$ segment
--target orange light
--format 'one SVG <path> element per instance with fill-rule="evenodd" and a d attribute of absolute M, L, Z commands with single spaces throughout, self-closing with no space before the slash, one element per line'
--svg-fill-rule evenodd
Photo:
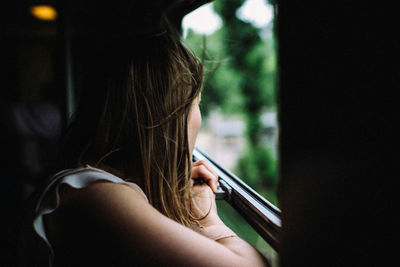
<path fill-rule="evenodd" d="M 31 7 L 30 11 L 33 16 L 37 19 L 41 20 L 52 21 L 56 20 L 58 14 L 54 7 L 47 5 L 39 5 Z"/>

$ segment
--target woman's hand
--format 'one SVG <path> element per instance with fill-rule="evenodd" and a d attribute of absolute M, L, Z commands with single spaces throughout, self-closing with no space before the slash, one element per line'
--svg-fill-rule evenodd
<path fill-rule="evenodd" d="M 217 173 L 214 171 L 208 162 L 204 160 L 200 160 L 192 163 L 192 180 L 194 183 L 194 185 L 206 183 L 212 190 L 215 194 L 219 186 Z"/>
<path fill-rule="evenodd" d="M 192 164 L 192 184 L 193 202 L 192 211 L 194 215 L 198 218 L 201 225 L 205 227 L 222 223 L 222 222 L 218 216 L 216 207 L 215 198 L 215 194 L 219 186 L 217 173 L 213 170 L 211 166 L 204 160 L 200 160 Z"/>

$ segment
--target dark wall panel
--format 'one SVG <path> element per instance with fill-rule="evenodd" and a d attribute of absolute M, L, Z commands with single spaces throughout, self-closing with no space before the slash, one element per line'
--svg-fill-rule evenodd
<path fill-rule="evenodd" d="M 399 71 L 395 57 L 398 43 L 394 39 L 396 33 L 393 12 L 394 7 L 367 1 L 353 1 L 329 3 L 325 1 L 284 1 L 278 1 L 278 27 L 280 74 L 280 140 L 281 170 L 280 203 L 283 213 L 283 226 L 281 260 L 282 266 L 369 266 L 375 264 L 379 266 L 392 257 L 391 250 L 394 239 L 395 214 L 398 207 L 393 200 L 396 193 L 393 185 L 396 175 L 394 171 L 396 150 L 394 129 L 398 122 L 397 115 L 396 91 Z"/>

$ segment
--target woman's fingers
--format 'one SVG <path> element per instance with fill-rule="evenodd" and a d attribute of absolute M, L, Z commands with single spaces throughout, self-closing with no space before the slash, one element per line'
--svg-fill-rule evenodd
<path fill-rule="evenodd" d="M 218 176 L 214 169 L 211 166 L 206 160 L 200 160 L 195 162 L 194 163 L 193 161 L 192 166 L 204 166 L 208 170 L 214 175 L 218 178 Z"/>
<path fill-rule="evenodd" d="M 194 166 L 192 170 L 192 177 L 194 181 L 195 179 L 194 185 L 202 185 L 203 183 L 208 185 L 209 186 L 210 186 L 214 193 L 215 192 L 217 191 L 218 185 L 217 177 L 203 166 Z M 201 181 L 196 181 L 199 180 Z"/>
<path fill-rule="evenodd" d="M 192 178 L 195 179 L 204 179 L 206 183 L 210 186 L 214 193 L 216 193 L 217 189 L 219 186 L 218 180 L 218 176 L 217 174 L 208 163 L 204 160 L 199 160 L 201 161 L 194 162 L 192 165 Z"/>

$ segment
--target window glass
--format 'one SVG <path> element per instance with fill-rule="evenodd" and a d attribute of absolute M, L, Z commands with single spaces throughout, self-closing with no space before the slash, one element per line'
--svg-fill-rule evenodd
<path fill-rule="evenodd" d="M 270 0 L 219 0 L 201 7 L 184 18 L 183 23 L 183 30 L 185 41 L 203 61 L 206 73 L 201 105 L 203 120 L 202 128 L 197 141 L 197 147 L 223 167 L 230 170 L 274 204 L 277 205 L 276 193 L 277 183 L 277 115 L 276 92 L 276 43 L 274 33 L 274 10 Z"/>

